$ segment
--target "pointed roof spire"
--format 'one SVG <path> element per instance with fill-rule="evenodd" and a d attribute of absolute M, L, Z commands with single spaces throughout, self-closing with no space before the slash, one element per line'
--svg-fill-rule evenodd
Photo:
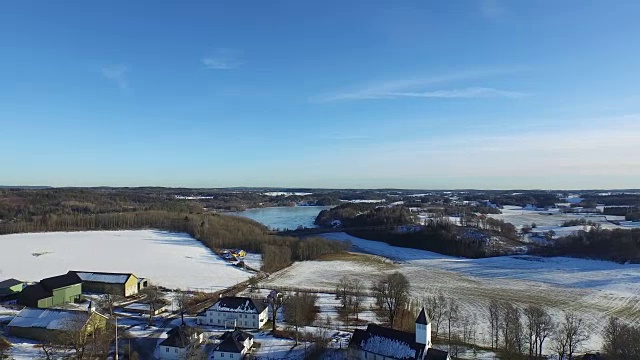
<path fill-rule="evenodd" d="M 421 324 L 426 325 L 430 323 L 430 320 L 426 314 L 424 307 L 423 307 L 416 321 L 417 324 Z"/>

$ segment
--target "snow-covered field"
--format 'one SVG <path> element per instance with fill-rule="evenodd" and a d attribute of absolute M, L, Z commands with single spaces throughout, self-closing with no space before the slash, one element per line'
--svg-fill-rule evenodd
<path fill-rule="evenodd" d="M 140 277 L 150 278 L 153 283 L 171 288 L 215 290 L 233 285 L 249 278 L 252 274 L 235 267 L 224 261 L 199 242 L 186 234 L 149 230 L 126 231 L 61 232 L 16 234 L 0 236 L 0 279 L 15 278 L 25 281 L 37 281 L 43 278 L 63 274 L 70 270 L 118 272 L 131 272 Z"/>
<path fill-rule="evenodd" d="M 391 246 L 384 243 L 355 238 L 343 233 L 331 233 L 322 236 L 352 242 L 355 250 L 387 257 L 396 261 L 392 266 L 377 266 L 360 262 L 338 261 L 313 261 L 298 263 L 270 279 L 268 283 L 275 285 L 315 288 L 322 288 L 331 291 L 343 274 L 356 276 L 368 285 L 378 276 L 398 270 L 405 274 L 411 282 L 413 296 L 419 298 L 431 294 L 441 294 L 458 299 L 467 316 L 475 316 L 479 326 L 479 339 L 487 336 L 486 323 L 488 302 L 492 299 L 503 300 L 522 305 L 537 304 L 547 307 L 558 319 L 561 315 L 561 311 L 572 310 L 579 312 L 588 322 L 592 337 L 586 349 L 599 349 L 601 345 L 600 333 L 607 315 L 617 315 L 635 323 L 640 323 L 640 265 L 624 265 L 611 262 L 558 257 L 546 258 L 527 256 L 512 256 L 478 259 L 457 258 L 426 251 Z"/>
<path fill-rule="evenodd" d="M 595 223 L 600 224 L 603 229 L 629 228 L 625 226 L 620 226 L 612 223 L 609 221 L 623 221 L 625 217 L 597 214 L 567 214 L 556 211 L 546 211 L 528 210 L 515 206 L 505 206 L 501 214 L 489 214 L 487 216 L 513 224 L 518 230 L 525 226 L 529 226 L 534 222 L 537 226 L 552 227 L 557 227 L 553 230 L 561 229 L 560 225 L 565 221 L 574 220 L 578 220 L 584 218 Z"/>

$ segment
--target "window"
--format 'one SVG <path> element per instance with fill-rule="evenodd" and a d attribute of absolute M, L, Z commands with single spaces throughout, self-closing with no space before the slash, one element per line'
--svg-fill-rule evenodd
<path fill-rule="evenodd" d="M 254 313 L 253 318 L 254 319 L 256 319 L 256 315 Z"/>
<path fill-rule="evenodd" d="M 177 347 L 175 350 L 174 348 L 174 352 L 177 353 L 178 351 Z"/>
<path fill-rule="evenodd" d="M 233 353 L 230 353 L 230 356 L 228 357 L 233 358 Z"/>
<path fill-rule="evenodd" d="M 167 347 L 165 348 L 166 352 L 169 352 L 169 348 Z"/>
<path fill-rule="evenodd" d="M 368 357 L 368 353 L 366 352 L 364 352 L 364 356 L 366 360 Z"/>
<path fill-rule="evenodd" d="M 221 352 L 221 353 L 220 357 L 224 357 L 224 352 Z"/>

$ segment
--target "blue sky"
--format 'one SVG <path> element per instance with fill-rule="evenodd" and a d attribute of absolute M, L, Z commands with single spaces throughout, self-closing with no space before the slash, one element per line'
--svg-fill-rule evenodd
<path fill-rule="evenodd" d="M 164 1 L 55 2 L 3 1 L 0 9 L 0 184 L 75 186 L 127 186 L 150 185 L 198 187 L 238 186 L 455 188 L 637 188 L 640 184 L 640 95 L 638 88 L 640 77 L 640 2 L 628 1 L 534 1 L 472 0 L 464 1 L 199 1 L 189 3 Z"/>

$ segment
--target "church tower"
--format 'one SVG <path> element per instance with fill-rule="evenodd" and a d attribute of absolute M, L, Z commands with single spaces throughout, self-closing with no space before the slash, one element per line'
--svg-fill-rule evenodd
<path fill-rule="evenodd" d="M 431 324 L 430 320 L 426 314 L 425 310 L 423 307 L 415 323 L 416 328 L 415 329 L 415 342 L 421 344 L 425 345 L 425 349 L 431 348 Z"/>

